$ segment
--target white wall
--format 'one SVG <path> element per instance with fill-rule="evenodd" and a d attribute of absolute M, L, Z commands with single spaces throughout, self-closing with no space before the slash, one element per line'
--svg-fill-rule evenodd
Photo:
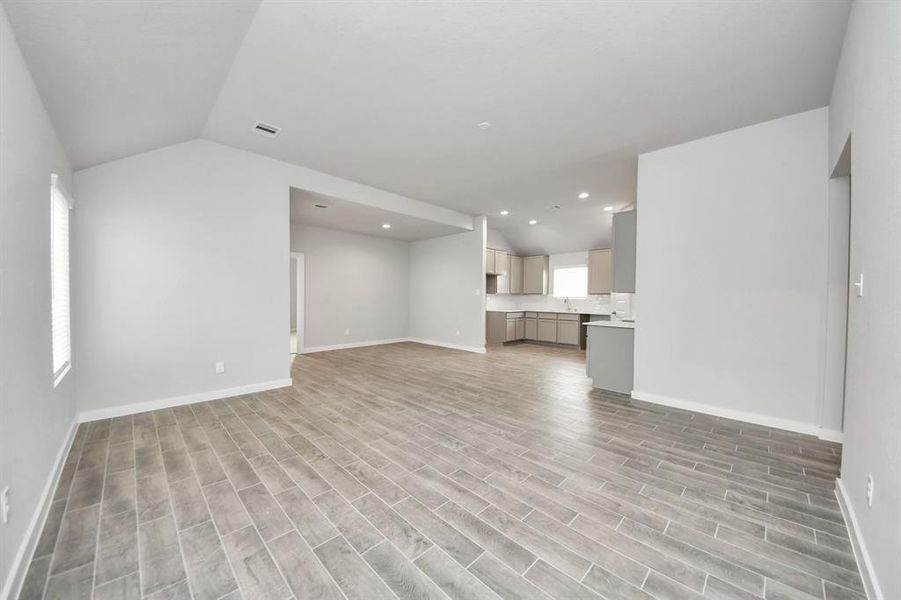
<path fill-rule="evenodd" d="M 0 597 L 4 597 L 18 582 L 32 551 L 29 529 L 36 512 L 42 508 L 41 498 L 74 420 L 75 412 L 74 380 L 78 367 L 76 353 L 72 369 L 57 388 L 53 387 L 50 334 L 50 173 L 57 173 L 69 188 L 70 167 L 20 53 L 4 11 L 0 5 L 0 194 L 0 368 L 0 488 L 10 486 L 10 521 L 2 527 L 0 538 Z"/>
<path fill-rule="evenodd" d="M 75 319 L 77 328 L 76 349 L 81 359 L 78 392 L 79 411 L 118 410 L 127 405 L 280 380 L 289 378 L 288 184 L 269 161 L 208 142 L 192 141 L 77 172 L 76 187 L 80 202 L 74 225 L 78 234 L 73 274 L 77 281 Z M 226 361 L 226 373 L 215 374 L 214 362 Z"/>
<path fill-rule="evenodd" d="M 474 218 L 475 231 L 414 242 L 410 243 L 410 285 L 408 334 L 412 338 L 437 344 L 484 352 L 485 340 L 485 278 L 484 274 L 486 233 L 485 217 Z"/>
<path fill-rule="evenodd" d="M 291 251 L 304 252 L 305 270 L 304 351 L 342 344 L 407 338 L 407 319 L 409 296 L 410 242 L 295 224 L 291 228 Z"/>
<path fill-rule="evenodd" d="M 76 172 L 75 183 L 80 205 L 75 215 L 76 253 L 72 276 L 77 280 L 75 307 L 76 347 L 80 360 L 78 407 L 84 419 L 131 412 L 164 402 L 181 403 L 191 399 L 231 395 L 248 388 L 288 384 L 289 371 L 289 187 L 294 187 L 443 221 L 473 225 L 470 217 L 312 170 L 203 140 L 195 140 Z M 226 373 L 214 374 L 215 361 L 226 361 Z"/>
<path fill-rule="evenodd" d="M 826 207 L 827 195 L 827 109 L 817 109 L 639 156 L 638 189 L 637 295 L 641 298 L 641 314 L 635 333 L 635 397 L 672 403 L 689 402 L 752 420 L 813 432 L 820 427 L 827 247 Z"/>
<path fill-rule="evenodd" d="M 841 480 L 883 599 L 901 598 L 901 453 L 901 297 L 901 117 L 901 5 L 897 2 L 854 2 L 831 98 L 829 133 L 829 168 L 835 164 L 846 141 L 851 135 L 851 274 L 865 274 L 864 297 L 853 297 L 849 306 L 848 351 L 845 411 L 845 431 Z M 875 481 L 873 506 L 868 508 L 865 497 L 866 479 L 871 473 Z"/>

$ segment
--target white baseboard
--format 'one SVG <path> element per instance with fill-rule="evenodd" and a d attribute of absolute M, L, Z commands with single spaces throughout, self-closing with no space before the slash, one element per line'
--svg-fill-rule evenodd
<path fill-rule="evenodd" d="M 823 440 L 838 443 L 843 443 L 843 433 L 842 431 L 823 428 L 819 429 L 818 437 Z"/>
<path fill-rule="evenodd" d="M 72 445 L 79 420 L 74 419 L 61 446 L 46 483 L 38 501 L 30 522 L 13 560 L 9 573 L 0 593 L 0 599 L 17 598 L 21 590 L 23 583 L 40 535 L 44 527 L 52 499 L 56 489 L 62 469 Z"/>
<path fill-rule="evenodd" d="M 483 354 L 487 351 L 484 346 L 469 346 L 418 338 L 408 338 L 407 341 L 421 344 L 441 347 L 470 352 Z"/>
<path fill-rule="evenodd" d="M 234 387 L 148 401 L 80 412 L 78 416 L 78 422 L 86 422 L 122 416 L 166 408 L 220 399 L 252 393 L 293 386 L 292 378 L 286 378 Z"/>
<path fill-rule="evenodd" d="M 720 407 L 704 403 L 681 399 L 637 390 L 633 390 L 631 394 L 632 398 L 652 403 L 706 414 L 799 433 L 813 435 L 825 440 L 841 442 L 842 432 L 823 429 L 817 425 L 750 412 Z"/>
<path fill-rule="evenodd" d="M 308 347 L 303 348 L 301 354 L 315 353 L 320 352 L 355 348 L 397 343 L 408 341 L 408 338 L 396 338 L 392 339 L 374 340 L 359 342 L 354 342 L 339 344 Z"/>
<path fill-rule="evenodd" d="M 852 505 L 847 495 L 847 491 L 844 486 L 842 481 L 839 477 L 836 481 L 836 495 L 843 517 L 848 528 L 854 554 L 867 596 L 868 600 L 884 600 L 884 598 L 863 539 L 860 532 L 860 528 Z"/>

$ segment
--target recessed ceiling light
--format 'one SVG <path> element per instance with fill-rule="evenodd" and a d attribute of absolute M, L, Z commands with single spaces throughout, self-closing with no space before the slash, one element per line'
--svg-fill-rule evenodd
<path fill-rule="evenodd" d="M 484 122 L 478 123 L 477 127 L 481 130 L 486 130 L 490 128 L 491 127 L 491 123 L 486 121 Z"/>
<path fill-rule="evenodd" d="M 509 211 L 507 210 L 502 210 L 501 212 L 500 210 L 500 215 L 505 216 L 509 215 Z"/>
<path fill-rule="evenodd" d="M 612 206 L 605 206 L 603 210 L 607 212 L 608 212 L 612 211 L 614 207 Z"/>
<path fill-rule="evenodd" d="M 387 223 L 383 223 L 385 224 L 382 224 L 382 228 L 385 229 L 390 229 L 391 227 L 391 225 Z"/>
<path fill-rule="evenodd" d="M 587 192 L 583 192 L 578 195 L 578 198 L 582 199 L 586 199 L 591 195 Z"/>
<path fill-rule="evenodd" d="M 328 206 L 323 204 L 314 204 L 314 207 L 322 209 L 328 208 Z"/>
<path fill-rule="evenodd" d="M 528 221 L 529 225 L 533 225 L 537 224 L 537 220 L 533 219 L 532 219 Z"/>

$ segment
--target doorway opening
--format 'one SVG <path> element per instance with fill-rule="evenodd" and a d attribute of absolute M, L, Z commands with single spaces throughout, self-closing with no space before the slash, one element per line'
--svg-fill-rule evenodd
<path fill-rule="evenodd" d="M 852 263 L 851 230 L 852 209 L 851 192 L 851 139 L 849 135 L 828 183 L 828 245 L 825 356 L 823 390 L 823 411 L 821 423 L 823 430 L 836 433 L 836 438 L 843 431 L 848 347 L 849 312 L 855 287 L 849 283 L 857 280 L 849 273 Z"/>
<path fill-rule="evenodd" d="M 292 357 L 303 352 L 304 344 L 304 279 L 305 269 L 303 253 L 291 252 L 290 259 L 290 352 Z"/>

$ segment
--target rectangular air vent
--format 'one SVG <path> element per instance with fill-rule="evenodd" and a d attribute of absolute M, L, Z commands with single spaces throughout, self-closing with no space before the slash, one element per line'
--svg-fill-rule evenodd
<path fill-rule="evenodd" d="M 280 133 L 280 128 L 257 120 L 253 130 L 262 135 L 270 137 L 275 137 Z"/>

